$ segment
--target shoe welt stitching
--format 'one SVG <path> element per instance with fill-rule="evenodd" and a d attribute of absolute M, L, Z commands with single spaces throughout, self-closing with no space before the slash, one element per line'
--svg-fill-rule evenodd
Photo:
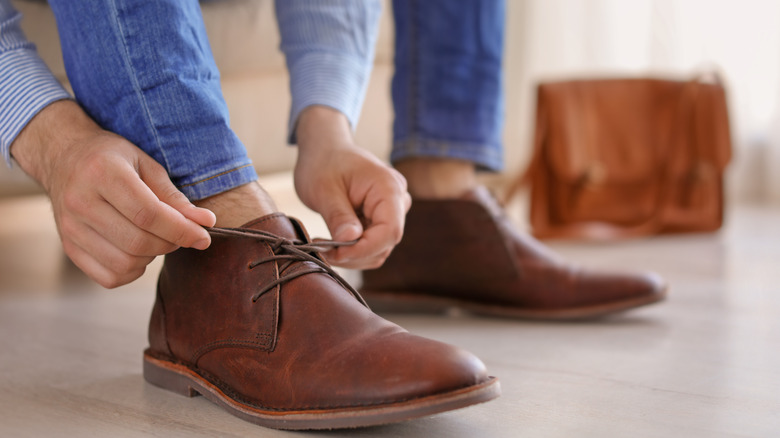
<path fill-rule="evenodd" d="M 376 406 L 391 403 L 400 403 L 455 391 L 477 385 L 464 385 L 441 393 L 433 394 L 421 395 L 417 397 L 411 397 L 396 399 L 386 399 L 380 400 L 370 403 L 357 403 L 340 405 L 310 406 L 303 406 L 292 408 L 274 408 L 261 405 L 252 402 L 248 400 L 243 396 L 235 391 L 220 379 L 203 370 L 198 369 L 193 371 L 198 375 L 214 385 L 228 397 L 242 404 L 258 409 L 279 412 L 306 410 L 366 407 Z"/>

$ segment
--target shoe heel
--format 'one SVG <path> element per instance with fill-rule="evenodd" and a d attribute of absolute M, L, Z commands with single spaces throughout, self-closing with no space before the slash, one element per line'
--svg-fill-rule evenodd
<path fill-rule="evenodd" d="M 173 368 L 178 366 L 145 355 L 143 363 L 143 375 L 145 380 L 151 384 L 186 397 L 194 397 L 201 394 L 193 387 L 192 380 L 186 375 L 179 372 Z"/>

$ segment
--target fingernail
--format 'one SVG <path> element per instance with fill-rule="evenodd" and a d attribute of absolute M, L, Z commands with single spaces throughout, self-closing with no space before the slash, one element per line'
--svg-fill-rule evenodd
<path fill-rule="evenodd" d="M 192 248 L 202 250 L 204 250 L 208 248 L 210 244 L 210 240 L 208 239 L 201 239 L 203 240 L 199 240 L 193 244 Z"/>
<path fill-rule="evenodd" d="M 361 231 L 359 227 L 354 224 L 347 223 L 342 225 L 337 228 L 335 233 L 333 237 L 336 240 L 350 240 L 355 239 L 359 237 Z"/>

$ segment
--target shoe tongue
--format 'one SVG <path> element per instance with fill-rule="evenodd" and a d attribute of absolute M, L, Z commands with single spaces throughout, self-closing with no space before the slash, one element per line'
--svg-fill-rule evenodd
<path fill-rule="evenodd" d="M 287 216 L 281 213 L 273 213 L 251 221 L 240 227 L 267 232 L 278 236 L 290 239 L 300 239 L 301 237 L 296 232 L 296 230 L 291 221 Z"/>

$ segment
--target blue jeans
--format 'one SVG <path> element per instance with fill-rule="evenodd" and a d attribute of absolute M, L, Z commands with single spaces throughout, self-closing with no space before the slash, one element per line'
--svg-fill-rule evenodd
<path fill-rule="evenodd" d="M 227 108 L 222 95 L 219 73 L 211 53 L 198 0 L 117 0 L 95 1 L 49 0 L 56 17 L 68 76 L 77 99 L 90 116 L 104 128 L 123 136 L 139 147 L 166 168 L 173 183 L 190 199 L 198 200 L 258 179 L 244 146 L 230 127 Z"/>
<path fill-rule="evenodd" d="M 221 91 L 219 73 L 211 53 L 197 0 L 116 0 L 94 1 L 50 0 L 58 25 L 68 77 L 80 104 L 100 125 L 127 138 L 165 167 L 174 183 L 192 200 L 201 199 L 255 180 L 257 176 L 245 148 L 230 127 L 228 113 Z M 469 160 L 486 169 L 501 169 L 502 157 L 500 138 L 503 106 L 501 88 L 501 57 L 503 45 L 503 0 L 403 0 L 394 2 L 397 29 L 396 56 L 397 73 L 393 81 L 393 99 L 397 114 L 394 129 L 393 161 L 415 156 L 439 156 Z"/>
<path fill-rule="evenodd" d="M 505 22 L 505 0 L 393 0 L 393 7 L 396 26 L 395 59 L 395 74 L 392 85 L 392 97 L 395 110 L 394 137 L 391 161 L 396 162 L 413 157 L 433 157 L 456 158 L 470 161 L 487 170 L 500 170 L 503 165 L 501 136 L 503 124 L 502 58 Z"/>

